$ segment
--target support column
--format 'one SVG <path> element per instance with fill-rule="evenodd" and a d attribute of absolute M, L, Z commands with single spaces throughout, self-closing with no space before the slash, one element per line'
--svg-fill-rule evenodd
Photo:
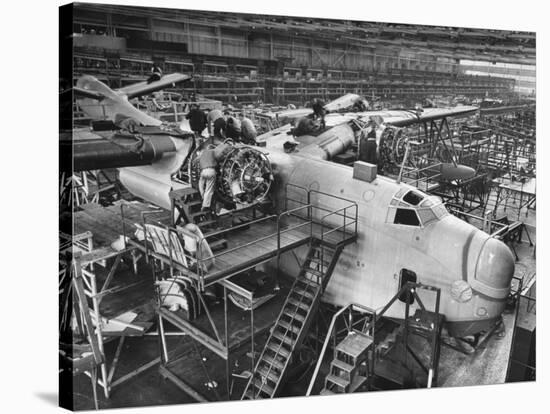
<path fill-rule="evenodd" d="M 222 51 L 222 44 L 221 33 L 221 29 L 218 25 L 218 27 L 216 27 L 217 40 L 218 46 L 218 54 L 219 56 L 223 56 Z"/>

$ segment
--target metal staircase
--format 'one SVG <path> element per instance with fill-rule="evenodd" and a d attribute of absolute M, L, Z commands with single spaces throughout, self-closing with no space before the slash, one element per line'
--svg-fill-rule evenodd
<path fill-rule="evenodd" d="M 371 374 L 372 368 L 369 363 L 368 352 L 372 350 L 373 339 L 370 335 L 354 330 L 349 333 L 336 347 L 334 359 L 332 360 L 329 373 L 325 379 L 325 386 L 320 395 L 328 395 L 338 393 L 351 393 L 355 391 L 368 380 Z"/>
<path fill-rule="evenodd" d="M 289 293 L 256 366 L 243 394 L 242 399 L 252 399 L 271 398 L 275 396 L 283 382 L 286 370 L 290 364 L 294 351 L 300 347 L 314 318 L 320 299 L 333 271 L 343 247 L 339 245 L 334 249 L 317 240 L 313 240 L 305 261 Z"/>

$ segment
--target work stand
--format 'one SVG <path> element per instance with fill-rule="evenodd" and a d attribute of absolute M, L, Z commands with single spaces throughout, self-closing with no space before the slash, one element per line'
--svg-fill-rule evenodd
<path fill-rule="evenodd" d="M 275 396 L 286 379 L 292 358 L 307 335 L 321 296 L 344 246 L 355 241 L 357 236 L 357 204 L 345 199 L 320 192 L 292 186 L 292 194 L 284 205 L 288 207 L 280 213 L 248 217 L 240 224 L 232 222 L 209 231 L 191 230 L 183 224 L 174 226 L 170 217 L 158 218 L 155 213 L 143 214 L 142 227 L 145 235 L 142 241 L 130 240 L 144 254 L 151 267 L 156 291 L 156 307 L 161 358 L 160 373 L 197 401 L 211 401 L 241 398 L 267 398 Z M 303 246 L 308 246 L 308 253 L 292 283 L 282 283 L 269 300 L 260 306 L 254 293 L 235 282 L 236 278 L 265 266 L 278 278 L 281 256 Z M 173 331 L 185 334 L 185 340 L 177 347 L 169 349 L 166 336 Z M 214 252 L 209 242 L 222 236 L 228 244 Z M 180 206 L 181 212 L 188 216 L 193 213 L 189 206 Z M 230 294 L 239 304 L 239 308 L 229 301 Z M 333 208 L 326 209 L 327 199 Z M 291 202 L 298 206 L 288 208 Z"/>
<path fill-rule="evenodd" d="M 74 373 L 83 373 L 91 378 L 96 409 L 98 405 L 96 390 L 96 383 L 102 386 L 105 398 L 109 398 L 113 388 L 125 382 L 154 365 L 158 361 L 151 361 L 139 368 L 117 379 L 115 374 L 123 353 L 125 338 L 129 336 L 143 336 L 152 325 L 151 319 L 153 312 L 151 293 L 144 296 L 143 292 L 150 292 L 150 280 L 139 276 L 144 269 L 140 260 L 142 256 L 139 250 L 120 239 L 113 244 L 106 241 L 116 239 L 116 234 L 122 235 L 122 224 L 118 205 L 107 208 L 92 204 L 86 204 L 86 209 L 75 213 L 75 233 L 71 236 L 60 232 L 60 335 L 62 339 L 62 367 Z M 114 357 L 108 361 L 105 352 L 105 344 L 118 339 Z M 90 364 L 82 364 L 88 352 L 92 353 L 94 362 Z"/>

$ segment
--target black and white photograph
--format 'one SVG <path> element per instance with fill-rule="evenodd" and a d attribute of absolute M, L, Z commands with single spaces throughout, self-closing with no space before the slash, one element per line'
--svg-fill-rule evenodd
<path fill-rule="evenodd" d="M 442 25 L 436 17 L 427 24 L 366 20 L 364 16 L 339 18 L 270 13 L 200 10 L 201 4 L 181 3 L 181 8 L 169 8 L 152 0 L 147 6 L 77 2 L 59 6 L 58 324 L 59 344 L 59 406 L 74 411 L 303 397 L 324 401 L 356 393 L 371 395 L 384 391 L 389 403 L 416 388 L 428 402 L 435 388 L 463 387 L 536 381 L 537 109 L 537 33 L 530 30 L 493 28 L 489 17 L 484 25 Z"/>

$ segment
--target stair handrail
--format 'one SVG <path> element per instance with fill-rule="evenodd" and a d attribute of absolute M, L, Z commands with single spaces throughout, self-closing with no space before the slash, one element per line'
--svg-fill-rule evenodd
<path fill-rule="evenodd" d="M 286 359 L 284 366 L 283 371 L 280 378 L 279 377 L 279 382 L 275 385 L 274 392 L 276 392 L 280 382 L 282 376 L 286 370 L 286 368 L 290 362 L 291 356 Z M 286 301 L 282 308 L 279 317 L 277 321 L 281 318 L 284 312 L 286 305 Z M 294 320 L 298 312 L 298 307 L 296 307 L 293 314 L 291 319 Z M 293 345 L 290 352 L 294 352 L 294 351 L 299 335 L 297 335 L 296 341 Z M 283 341 L 278 345 L 277 354 L 278 354 L 283 346 Z M 286 337 L 290 329 L 288 326 L 285 330 L 284 336 Z M 308 279 L 306 289 L 311 285 L 312 281 Z M 268 371 L 267 375 L 269 375 L 274 365 L 271 365 Z M 299 300 L 300 305 L 303 302 L 304 296 L 303 295 Z M 295 282 L 293 285 L 293 289 L 299 279 L 297 277 Z M 304 322 L 300 329 L 300 333 L 304 326 Z M 311 306 L 314 307 L 315 298 Z M 318 296 L 319 292 L 315 295 Z M 258 367 L 260 362 L 258 361 Z M 262 390 L 263 384 L 260 390 Z M 270 338 L 273 334 L 272 332 Z M 268 342 L 270 339 L 268 337 Z"/>
<path fill-rule="evenodd" d="M 376 311 L 363 305 L 351 303 L 342 308 L 334 314 L 331 320 L 320 354 L 308 388 L 306 392 L 306 396 L 310 396 L 316 379 L 323 361 L 328 345 L 331 339 L 332 335 L 337 319 L 345 312 L 349 309 L 355 307 L 360 308 L 373 315 L 373 321 L 376 320 Z"/>
<path fill-rule="evenodd" d="M 243 395 L 243 397 L 251 384 L 255 385 L 255 376 L 259 366 L 260 366 L 263 356 L 265 353 L 265 346 L 263 350 L 257 361 L 249 381 L 246 386 Z M 298 276 L 294 282 L 282 307 L 276 319 L 276 324 L 280 319 L 284 313 L 287 301 L 289 296 L 298 282 Z M 273 331 L 276 326 L 274 325 L 266 343 L 266 346 L 270 340 L 273 335 Z M 289 357 L 284 364 L 283 372 L 285 371 L 290 359 Z M 278 354 L 283 345 L 282 341 L 278 346 L 276 354 Z M 271 365 L 267 372 L 266 377 L 270 374 L 273 367 L 273 365 Z M 293 320 L 298 311 L 298 308 L 296 308 L 292 316 Z M 311 280 L 307 279 L 307 283 L 306 290 L 311 284 Z M 289 329 L 288 326 L 285 330 L 284 336 L 288 335 Z M 265 383 L 262 383 L 258 391 L 261 392 Z M 302 303 L 303 297 L 301 297 L 299 303 Z M 276 391 L 278 385 L 277 383 L 274 389 Z M 294 346 L 291 351 L 293 353 Z M 312 302 L 312 306 L 315 304 Z M 254 392 L 253 394 L 254 398 L 255 398 Z M 319 292 L 316 293 L 319 295 Z"/>

